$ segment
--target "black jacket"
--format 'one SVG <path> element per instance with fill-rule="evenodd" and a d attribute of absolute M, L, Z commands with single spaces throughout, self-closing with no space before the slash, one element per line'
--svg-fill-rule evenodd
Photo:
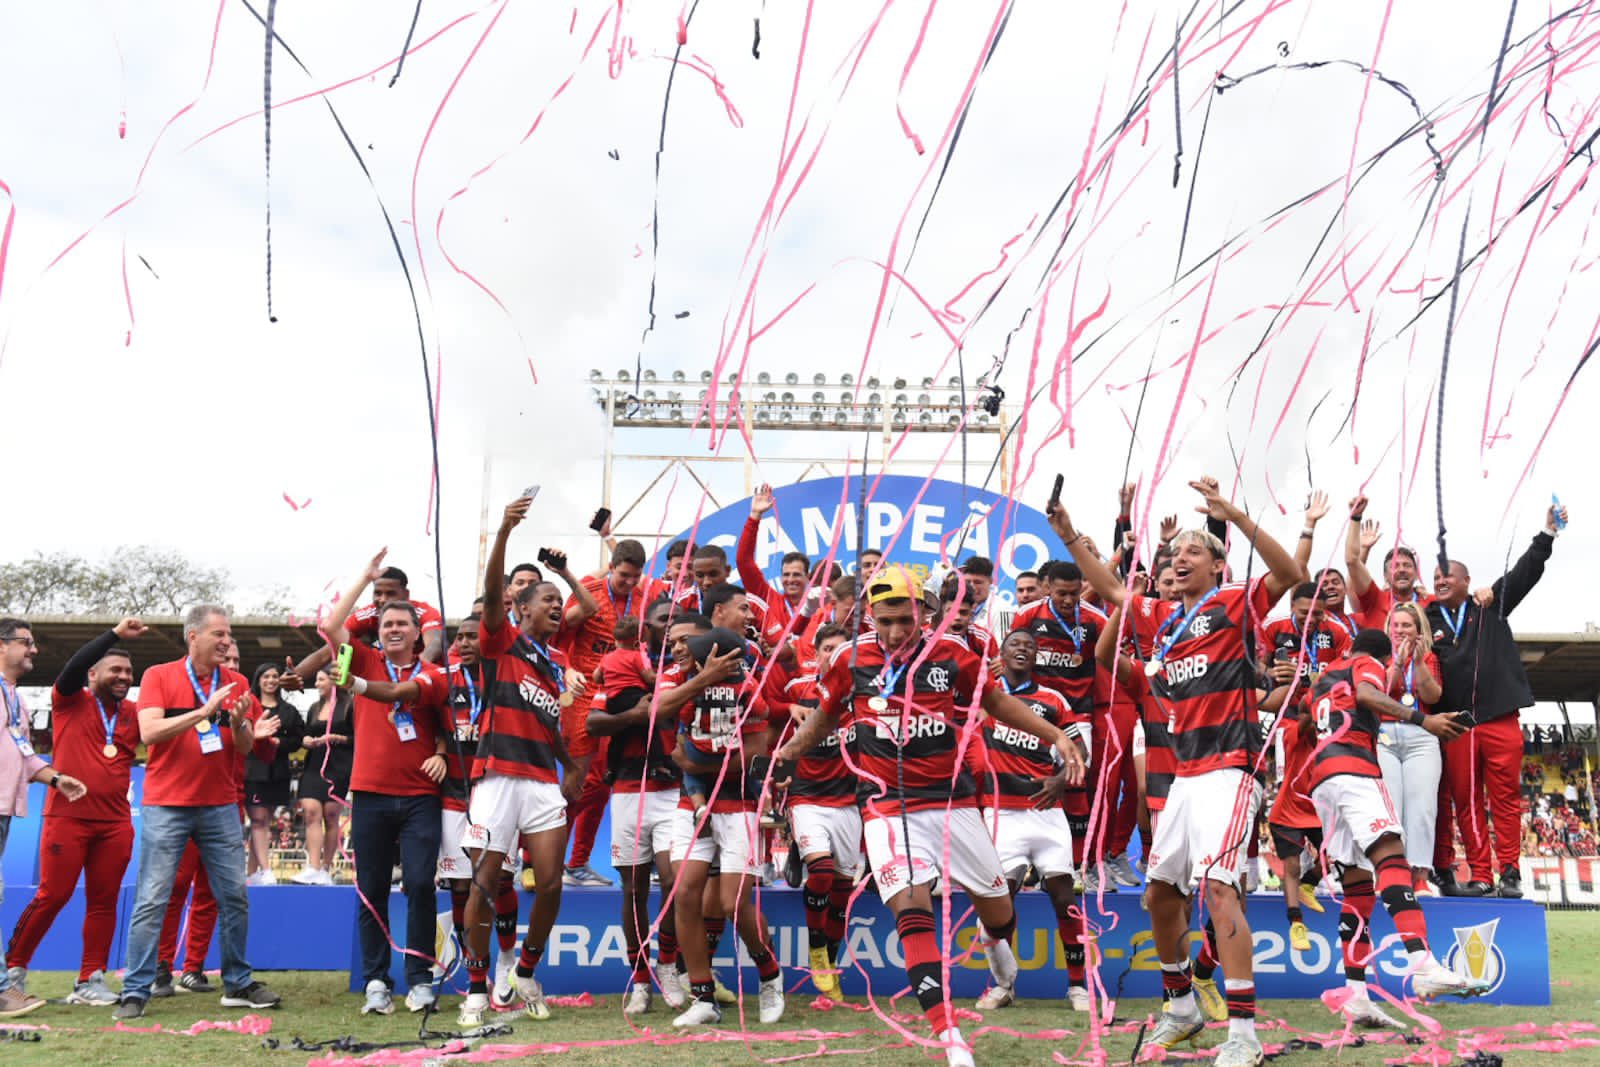
<path fill-rule="evenodd" d="M 277 715 L 281 724 L 277 738 L 279 742 L 275 758 L 269 762 L 258 759 L 253 752 L 246 757 L 244 781 L 254 783 L 287 782 L 293 778 L 290 762 L 290 754 L 300 748 L 305 730 L 303 720 L 295 707 L 280 699 L 275 708 L 265 710 Z"/>
<path fill-rule="evenodd" d="M 1445 607 L 1435 600 L 1426 611 L 1443 676 L 1441 710 L 1470 710 L 1476 723 L 1486 722 L 1511 714 L 1535 702 L 1507 617 L 1539 581 L 1552 551 L 1554 537 L 1542 530 L 1515 564 L 1493 584 L 1494 604 L 1482 610 L 1469 595 L 1465 605 L 1465 619 L 1458 638 L 1447 621 Z"/>

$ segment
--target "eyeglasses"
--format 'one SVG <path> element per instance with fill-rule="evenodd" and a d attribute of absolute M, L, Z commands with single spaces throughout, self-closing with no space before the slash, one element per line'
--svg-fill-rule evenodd
<path fill-rule="evenodd" d="M 26 648 L 37 650 L 39 646 L 36 643 L 32 638 L 12 637 L 7 638 L 0 638 L 0 643 L 24 643 Z"/>

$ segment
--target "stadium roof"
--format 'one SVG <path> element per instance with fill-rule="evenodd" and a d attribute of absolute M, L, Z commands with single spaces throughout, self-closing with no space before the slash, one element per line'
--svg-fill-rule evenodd
<path fill-rule="evenodd" d="M 1516 637 L 1537 702 L 1600 703 L 1600 632 L 1578 633 L 1532 633 Z M 323 642 L 311 623 L 291 626 L 278 619 L 242 617 L 233 619 L 233 634 L 240 647 L 241 663 L 246 675 L 265 662 L 281 663 L 286 655 L 298 661 Z M 30 619 L 39 649 L 33 672 L 23 684 L 49 685 L 78 647 L 120 620 L 113 617 L 45 617 Z M 145 618 L 152 634 L 128 645 L 134 657 L 136 674 L 149 664 L 177 658 L 185 652 L 180 619 L 173 617 Z"/>

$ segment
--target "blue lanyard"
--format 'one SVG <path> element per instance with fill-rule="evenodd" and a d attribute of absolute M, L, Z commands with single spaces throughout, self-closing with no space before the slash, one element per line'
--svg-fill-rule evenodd
<path fill-rule="evenodd" d="M 114 704 L 112 714 L 108 716 L 104 706 L 98 696 L 93 697 L 97 706 L 105 733 L 105 742 L 108 746 L 114 744 L 114 734 L 118 707 Z"/>
<path fill-rule="evenodd" d="M 1404 682 L 1406 694 L 1414 694 L 1414 683 L 1415 655 L 1408 663 Z"/>
<path fill-rule="evenodd" d="M 192 661 L 185 658 L 185 669 L 192 688 L 199 703 L 196 708 L 204 705 L 209 698 L 209 694 L 204 691 L 193 668 Z M 221 682 L 220 667 L 214 667 L 210 683 L 211 693 L 215 693 Z"/>
<path fill-rule="evenodd" d="M 1167 637 L 1155 658 L 1157 662 L 1164 662 L 1167 655 L 1175 644 L 1184 636 L 1197 612 L 1219 591 L 1219 587 L 1214 587 L 1184 613 L 1171 635 Z M 1179 617 L 1174 612 L 1161 627 L 1163 631 Z"/>
<path fill-rule="evenodd" d="M 559 694 L 565 694 L 566 688 L 563 673 L 556 665 L 548 648 L 545 644 L 537 641 L 524 633 L 522 637 L 544 662 L 553 680 Z"/>
<path fill-rule="evenodd" d="M 1313 629 L 1308 631 L 1306 639 L 1308 662 L 1312 672 L 1317 672 L 1319 661 L 1317 636 L 1318 630 Z"/>
<path fill-rule="evenodd" d="M 605 583 L 609 601 L 613 608 L 613 613 L 616 619 L 618 620 L 631 614 L 631 604 L 633 592 L 630 590 L 621 613 L 616 612 L 615 596 L 608 578 Z"/>
<path fill-rule="evenodd" d="M 1461 632 L 1465 624 L 1468 605 L 1470 601 L 1463 601 L 1458 612 L 1452 618 L 1451 609 L 1447 606 L 1440 602 L 1441 613 L 1446 623 L 1450 628 L 1455 639 L 1459 640 Z"/>
<path fill-rule="evenodd" d="M 1021 683 L 1014 688 L 1004 674 L 1001 674 L 998 679 L 1005 692 L 1009 695 L 1014 695 L 1020 692 L 1024 693 L 1032 691 L 1034 687 L 1034 683 L 1031 678 Z"/>
<path fill-rule="evenodd" d="M 0 693 L 3 693 L 7 712 L 7 722 L 8 728 L 15 736 L 20 733 L 22 725 L 22 712 L 20 698 L 15 688 L 6 680 L 0 678 Z"/>
<path fill-rule="evenodd" d="M 1075 648 L 1075 652 L 1081 654 L 1082 648 L 1082 638 L 1080 634 L 1081 612 L 1081 601 L 1076 602 L 1074 606 L 1074 625 L 1069 628 L 1055 607 L 1052 598 L 1046 598 L 1046 604 L 1058 623 L 1073 641 Z"/>
<path fill-rule="evenodd" d="M 914 656 L 903 661 L 896 667 L 886 662 L 879 687 L 879 695 L 886 699 L 893 695 L 895 688 L 915 657 Z"/>
<path fill-rule="evenodd" d="M 383 661 L 388 677 L 392 683 L 401 682 L 400 671 L 385 657 Z M 412 680 L 419 674 L 422 668 L 422 662 L 418 660 L 411 665 L 411 669 L 405 680 Z M 392 706 L 392 711 L 397 714 L 402 713 L 404 705 L 399 701 L 395 701 Z"/>
<path fill-rule="evenodd" d="M 475 727 L 484 708 L 476 684 L 473 679 L 471 669 L 463 664 L 460 669 L 468 693 L 469 703 L 469 723 Z"/>

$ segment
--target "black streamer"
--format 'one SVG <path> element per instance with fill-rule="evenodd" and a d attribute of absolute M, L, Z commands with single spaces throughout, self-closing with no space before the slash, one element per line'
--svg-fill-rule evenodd
<path fill-rule="evenodd" d="M 388 84 L 388 88 L 393 88 L 398 81 L 402 73 L 406 56 L 410 49 L 413 38 L 420 16 L 422 4 L 422 0 L 417 0 L 412 19 L 398 58 L 395 72 Z"/>

